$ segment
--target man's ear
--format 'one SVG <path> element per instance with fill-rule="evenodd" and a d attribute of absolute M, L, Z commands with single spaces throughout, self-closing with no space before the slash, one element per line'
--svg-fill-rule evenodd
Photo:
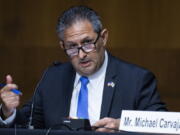
<path fill-rule="evenodd" d="M 103 29 L 101 32 L 102 42 L 103 40 L 103 46 L 105 46 L 107 42 L 108 38 L 108 30 L 107 29 Z"/>
<path fill-rule="evenodd" d="M 59 41 L 59 44 L 62 49 L 64 49 L 63 42 L 61 41 Z"/>

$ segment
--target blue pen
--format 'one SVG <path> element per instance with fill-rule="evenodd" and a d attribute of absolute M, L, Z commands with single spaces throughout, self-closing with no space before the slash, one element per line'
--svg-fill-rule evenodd
<path fill-rule="evenodd" d="M 18 95 L 21 95 L 23 93 L 17 89 L 11 89 L 12 92 Z M 3 87 L 7 84 L 0 83 L 0 87 Z"/>

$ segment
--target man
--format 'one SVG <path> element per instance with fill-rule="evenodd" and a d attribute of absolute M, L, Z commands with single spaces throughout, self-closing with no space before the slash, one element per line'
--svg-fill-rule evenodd
<path fill-rule="evenodd" d="M 90 119 L 92 125 L 96 127 L 102 127 L 96 129 L 97 131 L 112 132 L 118 129 L 122 110 L 124 109 L 133 110 L 144 110 L 165 111 L 166 109 L 164 104 L 160 100 L 159 95 L 156 90 L 156 81 L 152 73 L 147 70 L 120 60 L 114 57 L 106 51 L 105 47 L 108 39 L 108 30 L 103 27 L 99 17 L 95 11 L 83 6 L 77 6 L 66 10 L 59 19 L 57 27 L 57 32 L 60 39 L 60 45 L 69 58 L 70 62 L 55 65 L 48 68 L 38 85 L 33 101 L 34 105 L 32 117 L 33 121 L 33 125 L 37 128 L 48 128 L 60 123 L 61 118 L 68 117 L 74 118 L 74 117 Z M 29 119 L 31 111 L 31 103 L 26 105 L 20 110 L 15 109 L 19 104 L 19 96 L 10 91 L 18 86 L 12 83 L 12 77 L 8 75 L 6 78 L 7 84 L 1 91 L 0 96 L 2 101 L 1 116 L 4 120 L 4 124 L 9 124 L 16 123 L 21 124 L 29 122 Z M 9 118 L 13 118 L 9 122 L 5 123 Z"/>

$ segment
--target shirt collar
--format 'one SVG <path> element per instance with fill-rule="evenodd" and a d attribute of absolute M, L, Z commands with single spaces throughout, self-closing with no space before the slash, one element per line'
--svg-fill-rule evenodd
<path fill-rule="evenodd" d="M 104 77 L 106 72 L 108 61 L 108 55 L 106 50 L 105 53 L 105 58 L 103 63 L 99 70 L 93 74 L 89 76 L 88 75 L 89 82 L 99 80 L 103 75 Z M 74 84 L 74 88 L 78 85 L 79 81 L 79 80 L 81 76 L 80 74 L 76 72 L 76 75 Z"/>

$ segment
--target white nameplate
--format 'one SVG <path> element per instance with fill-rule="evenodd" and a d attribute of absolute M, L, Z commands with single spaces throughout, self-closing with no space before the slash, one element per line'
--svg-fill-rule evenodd
<path fill-rule="evenodd" d="M 180 134 L 180 113 L 178 112 L 167 112 L 149 111 L 137 111 L 123 110 L 122 113 L 120 123 L 119 130 L 132 132 L 136 132 L 153 133 L 157 133 L 174 134 Z"/>

